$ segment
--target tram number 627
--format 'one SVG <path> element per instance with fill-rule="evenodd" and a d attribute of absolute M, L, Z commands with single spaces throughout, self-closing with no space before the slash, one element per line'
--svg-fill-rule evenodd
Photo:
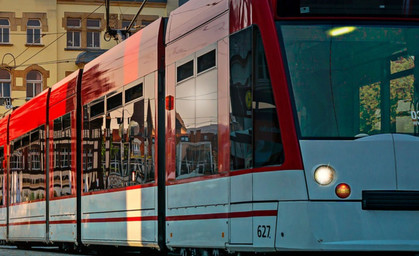
<path fill-rule="evenodd" d="M 271 238 L 270 236 L 271 226 L 269 225 L 258 225 L 257 232 L 258 239 L 259 238 Z"/>

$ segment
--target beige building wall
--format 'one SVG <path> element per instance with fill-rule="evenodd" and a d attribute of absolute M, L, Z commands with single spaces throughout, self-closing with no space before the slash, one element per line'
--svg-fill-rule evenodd
<path fill-rule="evenodd" d="M 76 60 L 79 55 L 86 52 L 109 49 L 118 44 L 116 40 L 105 41 L 104 36 L 106 29 L 105 1 L 92 0 L 0 0 L 0 19 L 8 19 L 10 23 L 10 43 L 0 43 L 0 69 L 6 69 L 11 75 L 11 98 L 13 107 L 19 106 L 27 102 L 26 83 L 26 75 L 32 70 L 38 71 L 42 74 L 43 82 L 43 89 L 50 87 L 72 72 L 83 66 L 83 62 L 76 66 Z M 132 19 L 139 9 L 141 2 L 129 1 L 111 1 L 110 14 L 110 26 L 116 29 L 122 28 L 122 20 L 128 21 Z M 136 22 L 138 26 L 161 17 L 167 17 L 170 11 L 178 7 L 178 0 L 156 1 L 151 0 L 146 5 Z M 67 18 L 80 18 L 81 22 L 80 32 L 81 36 L 81 46 L 76 49 L 67 48 L 67 31 L 71 29 L 67 28 Z M 96 49 L 86 48 L 87 27 L 86 20 L 91 19 L 100 19 L 100 47 Z M 41 21 L 41 43 L 32 45 L 27 44 L 26 25 L 29 19 L 35 19 Z M 3 104 L 0 108 L 0 117 L 5 113 L 10 112 Z"/>

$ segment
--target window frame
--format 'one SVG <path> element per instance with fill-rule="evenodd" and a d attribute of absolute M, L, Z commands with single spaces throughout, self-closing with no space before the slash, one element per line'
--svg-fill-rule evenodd
<path fill-rule="evenodd" d="M 4 70 L 0 70 L 1 71 L 7 72 L 9 76 L 9 79 L 0 79 L 0 98 L 11 98 L 11 87 L 12 77 L 10 73 L 6 70 L 2 69 Z M 9 86 L 9 95 L 7 96 L 4 95 L 4 88 L 5 86 Z"/>
<path fill-rule="evenodd" d="M 42 24 L 41 20 L 37 19 L 28 19 L 27 23 L 25 24 L 27 25 L 26 30 L 26 44 L 29 45 L 42 45 Z M 39 25 L 32 25 L 28 24 L 32 21 L 36 21 L 39 22 Z M 36 32 L 39 31 L 39 42 L 36 42 Z M 32 35 L 29 35 L 29 31 L 32 31 Z M 30 37 L 32 41 L 32 42 L 29 41 Z"/>
<path fill-rule="evenodd" d="M 1 25 L 0 23 L 0 44 L 10 44 L 10 21 L 6 18 L 0 18 L 0 20 L 4 20 L 7 21 L 8 24 L 6 25 Z M 4 39 L 4 35 L 7 33 L 8 37 L 6 42 Z"/>
<path fill-rule="evenodd" d="M 86 21 L 86 47 L 90 49 L 99 49 L 101 44 L 100 40 L 101 28 L 101 19 L 87 19 Z M 90 21 L 88 20 L 98 21 L 98 26 L 88 26 L 87 23 Z M 89 45 L 89 40 L 91 40 L 91 45 Z M 95 41 L 97 39 L 97 46 Z"/>
<path fill-rule="evenodd" d="M 72 48 L 76 49 L 81 48 L 81 30 L 82 30 L 81 26 L 82 20 L 81 18 L 76 18 L 68 17 L 66 18 L 67 38 L 66 47 L 68 48 Z M 68 25 L 68 21 L 70 20 L 74 20 L 78 21 L 79 25 L 77 26 Z M 76 45 L 75 34 L 78 34 L 78 42 L 77 40 L 78 45 Z M 71 40 L 70 42 L 69 37 L 71 34 Z M 71 41 L 71 45 L 70 43 Z"/>
<path fill-rule="evenodd" d="M 31 99 L 35 97 L 42 92 L 43 84 L 43 76 L 41 72 L 37 70 L 30 70 L 26 75 L 26 98 L 27 100 Z M 32 80 L 28 79 L 28 75 L 32 72 L 38 72 L 41 78 L 40 80 Z M 28 94 L 28 90 L 29 86 L 32 86 L 32 96 L 29 96 Z M 36 90 L 36 86 L 39 85 L 40 87 L 39 93 L 37 95 Z"/>

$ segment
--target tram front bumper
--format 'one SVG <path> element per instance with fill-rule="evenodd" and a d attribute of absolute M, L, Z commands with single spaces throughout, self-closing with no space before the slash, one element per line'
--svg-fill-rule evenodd
<path fill-rule="evenodd" d="M 278 221 L 275 245 L 277 251 L 301 250 L 316 251 L 419 251 L 419 211 L 367 210 L 362 210 L 362 201 L 298 201 L 296 202 L 280 202 L 278 209 Z"/>

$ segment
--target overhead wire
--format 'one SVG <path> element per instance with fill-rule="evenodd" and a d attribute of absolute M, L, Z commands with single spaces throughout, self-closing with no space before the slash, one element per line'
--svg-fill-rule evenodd
<path fill-rule="evenodd" d="M 14 68 L 20 67 L 27 62 L 32 59 L 50 46 L 54 43 L 56 42 L 62 37 L 67 34 L 67 31 L 64 32 L 63 31 L 60 36 L 59 36 L 53 41 L 47 45 L 43 47 L 37 52 L 30 57 L 24 61 L 19 65 L 18 65 Z M 82 21 L 88 18 L 100 8 L 104 5 L 103 3 L 99 6 L 85 17 L 82 20 Z M 15 59 L 16 59 L 29 49 L 31 47 L 27 47 L 24 51 L 19 54 Z M 11 63 L 10 61 L 8 65 Z M 60 34 L 61 33 L 58 33 L 56 34 Z"/>

